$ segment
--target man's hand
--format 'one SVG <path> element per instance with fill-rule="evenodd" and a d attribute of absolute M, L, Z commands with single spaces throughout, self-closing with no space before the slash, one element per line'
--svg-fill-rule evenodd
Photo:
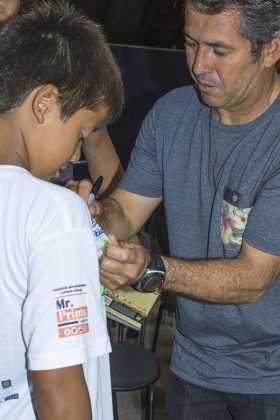
<path fill-rule="evenodd" d="M 112 290 L 114 290 L 127 285 L 133 284 L 143 276 L 147 269 L 150 259 L 149 254 L 141 244 L 135 237 L 128 241 L 118 241 L 114 235 L 107 235 L 111 241 L 111 244 L 106 245 L 103 255 L 99 260 L 100 270 L 100 279 L 103 284 Z M 93 184 L 89 180 L 75 181 L 71 180 L 66 185 L 67 188 L 79 194 L 82 199 L 87 202 Z M 102 215 L 102 204 L 95 200 L 89 205 L 89 210 L 92 216 L 98 219 L 98 216 Z"/>
<path fill-rule="evenodd" d="M 83 180 L 79 181 L 77 181 L 71 180 L 66 183 L 65 187 L 76 193 L 82 198 L 85 203 L 88 203 L 89 195 L 93 186 L 90 180 L 86 179 Z M 102 210 L 102 205 L 95 200 L 90 204 L 88 206 L 89 210 L 92 216 L 96 217 L 101 214 Z"/>
<path fill-rule="evenodd" d="M 69 180 L 65 185 L 65 187 L 76 193 L 86 202 L 88 201 L 88 199 L 90 192 L 92 188 L 92 183 L 90 180 L 86 179 L 79 181 Z"/>
<path fill-rule="evenodd" d="M 100 278 L 102 283 L 110 289 L 114 290 L 127 285 L 133 284 L 143 276 L 150 261 L 150 256 L 143 246 L 132 241 L 124 241 L 118 242 L 114 235 L 108 235 L 111 243 L 105 247 L 104 253 L 100 259 Z"/>

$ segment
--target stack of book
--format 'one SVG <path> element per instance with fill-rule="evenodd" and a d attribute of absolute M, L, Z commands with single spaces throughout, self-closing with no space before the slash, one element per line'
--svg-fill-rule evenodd
<path fill-rule="evenodd" d="M 107 317 L 136 330 L 140 330 L 150 311 L 160 295 L 160 292 L 146 293 L 142 293 L 135 290 L 131 286 L 127 286 L 120 289 L 113 291 L 105 287 L 104 292 Z"/>

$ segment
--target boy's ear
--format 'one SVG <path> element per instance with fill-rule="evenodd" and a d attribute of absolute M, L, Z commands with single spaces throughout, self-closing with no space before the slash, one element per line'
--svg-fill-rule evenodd
<path fill-rule="evenodd" d="M 33 99 L 32 108 L 33 108 L 33 112 L 39 124 L 43 124 L 47 115 L 52 111 L 57 108 L 58 104 L 58 95 L 59 93 L 57 88 L 53 85 L 49 84 L 50 85 L 45 85 L 38 90 L 35 95 Z"/>

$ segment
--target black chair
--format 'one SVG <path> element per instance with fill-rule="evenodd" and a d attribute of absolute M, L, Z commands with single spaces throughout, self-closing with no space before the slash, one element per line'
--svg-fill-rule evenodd
<path fill-rule="evenodd" d="M 146 388 L 146 420 L 154 420 L 155 383 L 159 377 L 160 371 L 158 360 L 153 352 L 143 346 L 143 340 L 144 332 L 142 332 L 142 337 L 140 337 L 140 345 L 130 344 L 123 342 L 112 343 L 112 352 L 110 355 L 111 375 L 112 385 L 114 420 L 118 420 L 117 400 L 116 395 L 117 392 L 123 392 L 139 390 Z M 119 325 L 119 329 L 118 339 L 122 339 L 123 331 L 123 326 Z"/>

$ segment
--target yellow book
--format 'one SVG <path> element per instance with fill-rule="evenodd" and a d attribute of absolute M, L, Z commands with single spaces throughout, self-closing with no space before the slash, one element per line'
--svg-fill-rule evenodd
<path fill-rule="evenodd" d="M 106 287 L 104 289 L 104 294 L 106 311 L 108 318 L 110 318 L 125 325 L 137 330 L 140 330 L 145 320 L 159 296 L 160 292 L 159 291 L 151 293 L 142 293 L 135 290 L 131 286 L 127 286 L 114 291 L 112 291 Z"/>

